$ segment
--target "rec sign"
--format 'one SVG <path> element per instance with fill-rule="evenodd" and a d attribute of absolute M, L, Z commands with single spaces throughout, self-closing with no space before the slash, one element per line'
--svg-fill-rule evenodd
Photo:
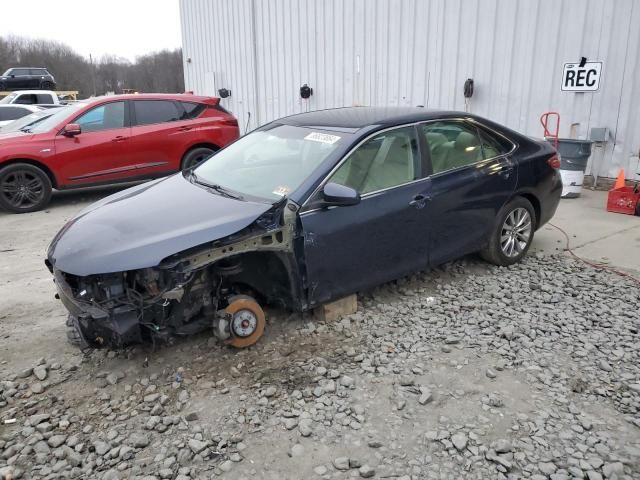
<path fill-rule="evenodd" d="M 584 63 L 565 63 L 563 71 L 562 86 L 562 91 L 574 91 L 579 92 L 594 91 L 598 90 L 599 86 L 602 67 L 602 62 L 588 62 Z"/>

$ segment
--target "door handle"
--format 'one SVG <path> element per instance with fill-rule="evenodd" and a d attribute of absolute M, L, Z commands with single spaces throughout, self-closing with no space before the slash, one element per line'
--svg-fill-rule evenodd
<path fill-rule="evenodd" d="M 427 204 L 425 203 L 431 199 L 431 197 L 423 194 L 417 194 L 409 203 L 409 205 L 415 208 L 420 209 L 422 208 Z"/>
<path fill-rule="evenodd" d="M 506 179 L 508 179 L 513 171 L 513 166 L 505 166 L 500 169 L 498 173 L 499 173 L 500 176 Z"/>
<path fill-rule="evenodd" d="M 124 141 L 128 139 L 128 137 L 122 136 L 117 136 L 111 139 L 112 142 L 120 142 Z"/>
<path fill-rule="evenodd" d="M 192 127 L 190 126 L 182 126 L 178 128 L 178 131 L 188 131 L 192 129 Z"/>

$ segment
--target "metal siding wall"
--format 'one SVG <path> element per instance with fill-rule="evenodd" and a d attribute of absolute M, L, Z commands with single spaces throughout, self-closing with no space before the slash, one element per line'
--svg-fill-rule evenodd
<path fill-rule="evenodd" d="M 471 111 L 533 136 L 542 136 L 539 115 L 553 109 L 561 113 L 561 135 L 568 136 L 572 123 L 579 123 L 578 134 L 586 138 L 591 127 L 607 126 L 612 134 L 602 160 L 593 157 L 598 175 L 613 177 L 622 165 L 630 179 L 638 168 L 640 144 L 640 111 L 637 99 L 640 94 L 640 1 L 630 0 L 238 0 L 180 0 L 184 56 L 193 60 L 184 64 L 186 88 L 200 94 L 217 95 L 216 90 L 223 86 L 232 90 L 232 97 L 221 102 L 238 116 L 243 133 L 250 115 L 249 130 L 279 117 L 308 110 L 355 105 L 424 105 L 431 108 L 464 110 L 463 85 L 466 78 L 474 78 L 475 92 L 470 104 Z M 563 93 L 560 88 L 563 63 L 579 60 L 581 56 L 604 62 L 600 90 L 594 93 Z M 315 90 L 309 101 L 299 98 L 298 88 L 306 82 Z"/>

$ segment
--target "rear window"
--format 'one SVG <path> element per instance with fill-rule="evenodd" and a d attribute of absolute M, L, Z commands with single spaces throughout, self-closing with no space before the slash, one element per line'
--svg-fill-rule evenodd
<path fill-rule="evenodd" d="M 47 71 L 44 69 L 30 69 L 30 74 L 33 75 L 39 75 L 43 76 L 44 75 L 48 75 Z"/>
<path fill-rule="evenodd" d="M 15 120 L 23 117 L 32 112 L 27 109 L 18 107 L 7 107 L 5 108 L 0 108 L 0 121 L 6 121 Z"/>
<path fill-rule="evenodd" d="M 133 102 L 136 122 L 136 125 L 145 125 L 162 123 L 176 121 L 181 118 L 181 114 L 173 101 L 155 100 L 137 100 Z"/>
<path fill-rule="evenodd" d="M 42 104 L 50 104 L 54 103 L 53 101 L 53 97 L 49 94 L 37 94 L 37 103 Z"/>
<path fill-rule="evenodd" d="M 479 134 L 482 141 L 482 146 L 484 158 L 491 158 L 506 154 L 512 150 L 513 146 L 509 141 L 499 135 L 493 133 L 486 130 L 483 126 L 479 125 Z"/>
<path fill-rule="evenodd" d="M 188 102 L 180 102 L 180 103 L 184 110 L 184 113 L 181 118 L 184 119 L 192 119 L 196 118 L 206 109 L 206 105 L 198 103 Z"/>

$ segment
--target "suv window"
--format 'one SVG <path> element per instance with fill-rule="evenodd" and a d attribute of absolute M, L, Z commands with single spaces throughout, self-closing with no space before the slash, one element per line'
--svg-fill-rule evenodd
<path fill-rule="evenodd" d="M 368 140 L 351 153 L 346 160 L 331 177 L 328 181 L 355 188 L 359 193 L 364 194 L 404 184 L 420 178 L 421 172 L 416 135 L 414 127 L 402 127 L 397 129 L 384 132 Z"/>
<path fill-rule="evenodd" d="M 173 101 L 155 100 L 137 100 L 133 101 L 136 121 L 136 125 L 145 125 L 176 121 L 180 119 L 181 115 L 177 107 Z"/>
<path fill-rule="evenodd" d="M 31 112 L 25 108 L 15 107 L 4 107 L 0 109 L 0 121 L 4 121 L 15 120 L 21 118 L 25 116 Z"/>
<path fill-rule="evenodd" d="M 76 123 L 80 125 L 83 132 L 92 132 L 125 127 L 125 102 L 119 101 L 105 104 L 95 107 L 79 117 L 72 123 Z"/>
<path fill-rule="evenodd" d="M 473 164 L 484 159 L 482 144 L 478 130 L 473 126 L 461 121 L 438 121 L 424 124 L 420 127 L 420 131 L 425 137 L 430 149 L 433 172 L 435 174 L 448 170 L 466 166 Z"/>
<path fill-rule="evenodd" d="M 184 113 L 180 119 L 191 119 L 196 118 L 206 109 L 206 105 L 204 104 L 188 102 L 179 102 L 184 109 Z"/>
<path fill-rule="evenodd" d="M 12 75 L 18 76 L 22 76 L 29 75 L 29 69 L 20 68 L 16 68 L 16 69 L 11 70 L 9 74 Z"/>

